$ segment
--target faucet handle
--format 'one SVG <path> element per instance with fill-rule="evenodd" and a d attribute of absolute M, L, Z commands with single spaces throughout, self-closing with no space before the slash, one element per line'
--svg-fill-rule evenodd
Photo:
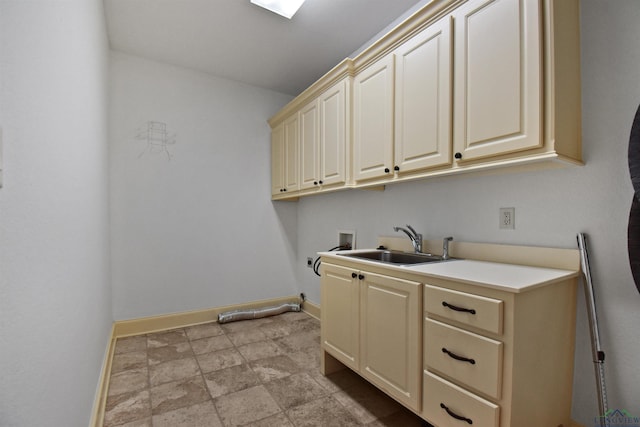
<path fill-rule="evenodd" d="M 451 236 L 443 238 L 443 251 L 442 258 L 443 260 L 447 260 L 450 258 L 449 253 L 449 242 L 453 240 L 453 238 L 454 237 Z"/>

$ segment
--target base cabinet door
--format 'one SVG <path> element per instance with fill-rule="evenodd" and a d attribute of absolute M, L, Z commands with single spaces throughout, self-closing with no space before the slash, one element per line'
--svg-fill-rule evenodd
<path fill-rule="evenodd" d="M 361 272 L 361 332 L 360 369 L 361 375 L 393 397 L 410 408 L 419 411 L 421 403 L 421 330 L 421 287 L 420 283 L 367 272 Z"/>
<path fill-rule="evenodd" d="M 323 263 L 322 268 L 321 302 L 322 306 L 321 317 L 322 328 L 321 333 L 322 348 L 346 366 L 354 370 L 359 370 L 359 348 L 360 336 L 359 319 L 360 305 L 358 276 L 354 273 L 354 269 Z"/>

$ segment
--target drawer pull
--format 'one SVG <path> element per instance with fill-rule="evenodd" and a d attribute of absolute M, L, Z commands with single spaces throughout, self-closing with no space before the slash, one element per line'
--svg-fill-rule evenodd
<path fill-rule="evenodd" d="M 440 403 L 440 407 L 446 411 L 448 415 L 458 420 L 464 421 L 468 423 L 469 424 L 473 424 L 473 421 L 470 419 L 456 414 L 450 410 L 447 406 L 442 403 Z"/>
<path fill-rule="evenodd" d="M 458 355 L 450 351 L 443 347 L 441 352 L 445 353 L 452 358 L 459 361 L 467 362 L 473 365 L 477 362 L 473 359 L 468 358 L 461 356 Z"/>
<path fill-rule="evenodd" d="M 467 312 L 471 314 L 475 315 L 476 313 L 475 309 L 470 309 L 458 307 L 448 303 L 445 301 L 443 301 L 442 304 L 443 306 L 455 311 L 463 312 Z"/>

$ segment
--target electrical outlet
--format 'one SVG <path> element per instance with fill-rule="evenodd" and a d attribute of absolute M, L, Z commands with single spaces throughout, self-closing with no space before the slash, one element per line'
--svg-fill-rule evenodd
<path fill-rule="evenodd" d="M 499 229 L 515 229 L 515 208 L 511 207 L 512 208 L 499 208 Z"/>
<path fill-rule="evenodd" d="M 308 268 L 312 268 L 313 262 L 313 258 L 311 257 L 307 257 L 307 266 Z"/>

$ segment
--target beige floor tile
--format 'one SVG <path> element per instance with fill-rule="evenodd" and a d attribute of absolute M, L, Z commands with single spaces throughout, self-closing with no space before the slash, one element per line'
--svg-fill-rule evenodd
<path fill-rule="evenodd" d="M 198 376 L 191 378 L 164 384 L 151 388 L 151 402 L 153 415 L 157 415 L 162 413 L 208 401 L 210 397 L 206 389 L 206 386 L 202 377 Z"/>
<path fill-rule="evenodd" d="M 185 332 L 187 335 L 188 339 L 193 340 L 215 336 L 221 335 L 224 333 L 221 327 L 218 323 L 208 323 L 206 324 L 198 325 L 190 327 L 185 328 Z"/>
<path fill-rule="evenodd" d="M 123 424 L 119 424 L 117 427 L 153 427 L 152 424 L 152 420 L 149 416 L 149 418 L 145 418 L 143 419 L 137 420 Z"/>
<path fill-rule="evenodd" d="M 213 400 L 219 415 L 224 425 L 229 427 L 243 425 L 260 420 L 279 413 L 281 409 L 266 389 L 261 385 L 223 396 Z"/>
<path fill-rule="evenodd" d="M 237 321 L 226 323 L 220 325 L 223 331 L 227 334 L 249 329 L 260 327 L 265 324 L 270 323 L 274 321 L 275 317 L 267 317 L 263 318 L 249 320 Z"/>
<path fill-rule="evenodd" d="M 283 412 L 278 414 L 274 415 L 247 425 L 247 427 L 295 427 Z"/>
<path fill-rule="evenodd" d="M 221 350 L 233 347 L 233 344 L 226 335 L 219 335 L 191 341 L 191 346 L 195 354 L 202 354 Z"/>
<path fill-rule="evenodd" d="M 201 403 L 186 407 L 177 409 L 153 416 L 153 427 L 223 427 L 212 401 L 206 401 Z"/>
<path fill-rule="evenodd" d="M 280 347 L 287 352 L 308 351 L 313 351 L 320 352 L 320 338 L 319 334 L 313 334 L 301 332 L 297 333 L 293 333 L 285 337 L 277 338 L 273 340 Z"/>
<path fill-rule="evenodd" d="M 116 341 L 115 354 L 118 354 L 136 351 L 142 351 L 146 350 L 147 344 L 147 338 L 143 335 L 141 336 L 135 336 L 122 338 L 118 338 Z"/>
<path fill-rule="evenodd" d="M 247 329 L 227 334 L 228 337 L 235 346 L 239 346 L 268 339 L 268 338 L 264 332 L 258 328 L 254 328 L 250 329 Z"/>
<path fill-rule="evenodd" d="M 151 407 L 148 389 L 140 391 L 122 394 L 108 398 L 105 406 L 104 427 L 110 427 L 132 422 L 138 420 L 147 420 L 151 415 Z"/>
<path fill-rule="evenodd" d="M 267 341 L 262 341 L 248 344 L 238 347 L 237 348 L 244 358 L 249 361 L 252 361 L 264 358 L 276 356 L 285 354 L 283 350 L 271 340 L 265 340 Z"/>
<path fill-rule="evenodd" d="M 147 352 L 149 365 L 154 365 L 169 361 L 193 356 L 194 354 L 190 345 L 187 341 L 182 343 L 172 344 L 159 347 L 149 348 Z"/>
<path fill-rule="evenodd" d="M 245 363 L 245 360 L 239 352 L 234 348 L 230 348 L 214 352 L 198 355 L 196 357 L 202 372 L 206 373 L 239 365 Z"/>
<path fill-rule="evenodd" d="M 111 373 L 116 373 L 127 370 L 134 369 L 145 368 L 147 365 L 147 353 L 145 349 L 141 351 L 137 351 L 115 354 L 113 358 Z"/>
<path fill-rule="evenodd" d="M 204 375 L 205 381 L 209 390 L 210 395 L 214 398 L 235 392 L 255 386 L 260 385 L 260 380 L 258 376 L 248 365 L 244 364 L 210 372 Z"/>
<path fill-rule="evenodd" d="M 259 326 L 259 329 L 264 333 L 267 338 L 271 339 L 283 337 L 291 334 L 292 330 L 291 322 L 288 322 L 281 319 L 276 319 L 269 323 L 264 324 Z"/>
<path fill-rule="evenodd" d="M 268 358 L 260 359 L 250 363 L 251 369 L 255 372 L 262 382 L 268 382 L 272 380 L 285 377 L 300 371 L 300 369 L 296 363 L 289 357 L 282 355 Z"/>
<path fill-rule="evenodd" d="M 111 375 L 109 385 L 108 396 L 113 396 L 125 393 L 128 393 L 144 389 L 149 387 L 148 376 L 148 371 L 146 367 L 143 368 L 128 370 L 116 373 Z"/>
<path fill-rule="evenodd" d="M 352 387 L 362 381 L 363 381 L 360 376 L 349 369 L 345 369 L 326 376 L 319 371 L 308 371 L 307 373 L 317 382 L 330 393 L 338 392 Z"/>
<path fill-rule="evenodd" d="M 283 378 L 277 379 L 265 384 L 267 389 L 282 408 L 286 409 L 306 403 L 312 400 L 318 399 L 327 395 L 327 391 L 316 382 L 306 373 L 300 373 L 291 375 Z"/>
<path fill-rule="evenodd" d="M 287 356 L 291 358 L 302 370 L 311 371 L 319 371 L 321 365 L 320 352 L 320 348 L 316 349 L 305 349 L 304 351 L 286 352 Z"/>
<path fill-rule="evenodd" d="M 319 426 L 326 427 L 348 427 L 361 425 L 353 417 L 343 406 L 331 397 L 325 397 L 325 398 L 312 401 L 289 409 L 286 413 L 289 419 L 293 422 L 296 427 L 315 427 Z"/>
<path fill-rule="evenodd" d="M 155 333 L 147 335 L 147 344 L 148 348 L 153 348 L 160 347 L 173 344 L 177 344 L 182 343 L 187 341 L 187 337 L 183 329 L 179 329 L 163 332 Z"/>
<path fill-rule="evenodd" d="M 149 368 L 149 379 L 151 387 L 169 382 L 175 381 L 192 377 L 200 374 L 200 370 L 195 358 L 195 357 L 178 359 L 151 366 Z"/>

